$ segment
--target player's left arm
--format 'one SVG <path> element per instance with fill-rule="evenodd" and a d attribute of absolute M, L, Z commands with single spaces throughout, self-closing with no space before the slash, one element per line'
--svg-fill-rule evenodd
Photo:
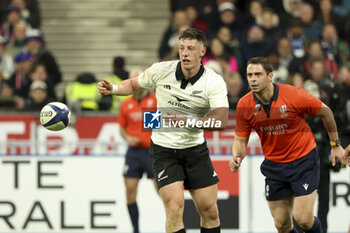
<path fill-rule="evenodd" d="M 329 138 L 331 142 L 334 142 L 339 139 L 336 122 L 332 111 L 326 104 L 322 103 L 322 105 L 317 115 L 321 117 L 323 121 L 323 123 L 328 134 Z M 346 162 L 344 158 L 344 150 L 341 145 L 336 145 L 338 146 L 332 146 L 331 150 L 331 154 L 332 164 L 334 166 L 336 162 L 334 161 L 337 157 L 341 163 L 342 167 L 346 167 Z"/>

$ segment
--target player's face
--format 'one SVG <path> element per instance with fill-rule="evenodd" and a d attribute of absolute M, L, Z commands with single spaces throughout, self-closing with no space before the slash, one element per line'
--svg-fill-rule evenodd
<path fill-rule="evenodd" d="M 186 70 L 190 70 L 194 69 L 199 68 L 199 67 L 201 63 L 201 59 L 204 55 L 206 51 L 206 48 L 202 45 L 204 44 L 200 43 L 195 39 L 182 39 L 180 40 L 179 51 L 179 55 L 181 63 L 181 67 Z"/>
<path fill-rule="evenodd" d="M 247 77 L 248 83 L 253 93 L 262 93 L 266 88 L 272 81 L 272 72 L 268 74 L 267 74 L 262 65 L 258 64 L 249 64 L 247 67 Z"/>

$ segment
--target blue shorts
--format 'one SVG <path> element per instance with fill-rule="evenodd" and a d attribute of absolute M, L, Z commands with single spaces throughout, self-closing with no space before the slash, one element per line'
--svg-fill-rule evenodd
<path fill-rule="evenodd" d="M 147 174 L 147 178 L 154 178 L 152 167 L 152 162 L 151 157 L 149 154 L 149 148 L 145 148 L 129 147 L 127 152 L 125 156 L 124 172 L 123 173 L 124 177 L 137 178 L 142 178 L 144 172 Z"/>
<path fill-rule="evenodd" d="M 300 196 L 307 195 L 311 193 L 318 188 L 319 184 L 320 176 L 319 168 L 320 170 L 320 164 L 318 154 L 315 147 L 310 153 L 303 157 L 295 161 L 287 163 L 278 163 L 265 159 L 261 165 L 260 169 L 262 173 L 265 177 L 265 195 L 267 200 L 270 201 L 279 200 L 291 194 L 296 197 L 296 196 Z"/>

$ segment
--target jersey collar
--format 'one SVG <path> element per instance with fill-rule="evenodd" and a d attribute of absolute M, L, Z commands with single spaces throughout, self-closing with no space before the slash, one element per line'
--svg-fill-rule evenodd
<path fill-rule="evenodd" d="M 181 62 L 178 62 L 176 69 L 176 71 L 175 75 L 177 80 L 180 81 L 181 79 L 181 89 L 185 89 L 189 81 L 192 85 L 197 81 L 198 81 L 200 77 L 201 77 L 204 72 L 204 67 L 201 63 L 200 69 L 197 74 L 192 77 L 188 79 L 185 78 L 181 69 Z"/>
<path fill-rule="evenodd" d="M 270 101 L 270 105 L 274 99 L 275 102 L 276 100 L 277 102 L 279 91 L 279 86 L 277 84 L 273 83 L 274 87 L 274 92 L 272 97 Z M 262 104 L 253 92 L 253 96 L 256 104 L 261 104 L 262 106 Z"/>

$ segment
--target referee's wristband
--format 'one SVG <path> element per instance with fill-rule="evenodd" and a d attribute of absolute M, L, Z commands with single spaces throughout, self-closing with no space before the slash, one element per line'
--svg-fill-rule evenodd
<path fill-rule="evenodd" d="M 118 91 L 118 86 L 117 85 L 113 85 L 112 92 L 112 94 L 116 95 Z"/>

